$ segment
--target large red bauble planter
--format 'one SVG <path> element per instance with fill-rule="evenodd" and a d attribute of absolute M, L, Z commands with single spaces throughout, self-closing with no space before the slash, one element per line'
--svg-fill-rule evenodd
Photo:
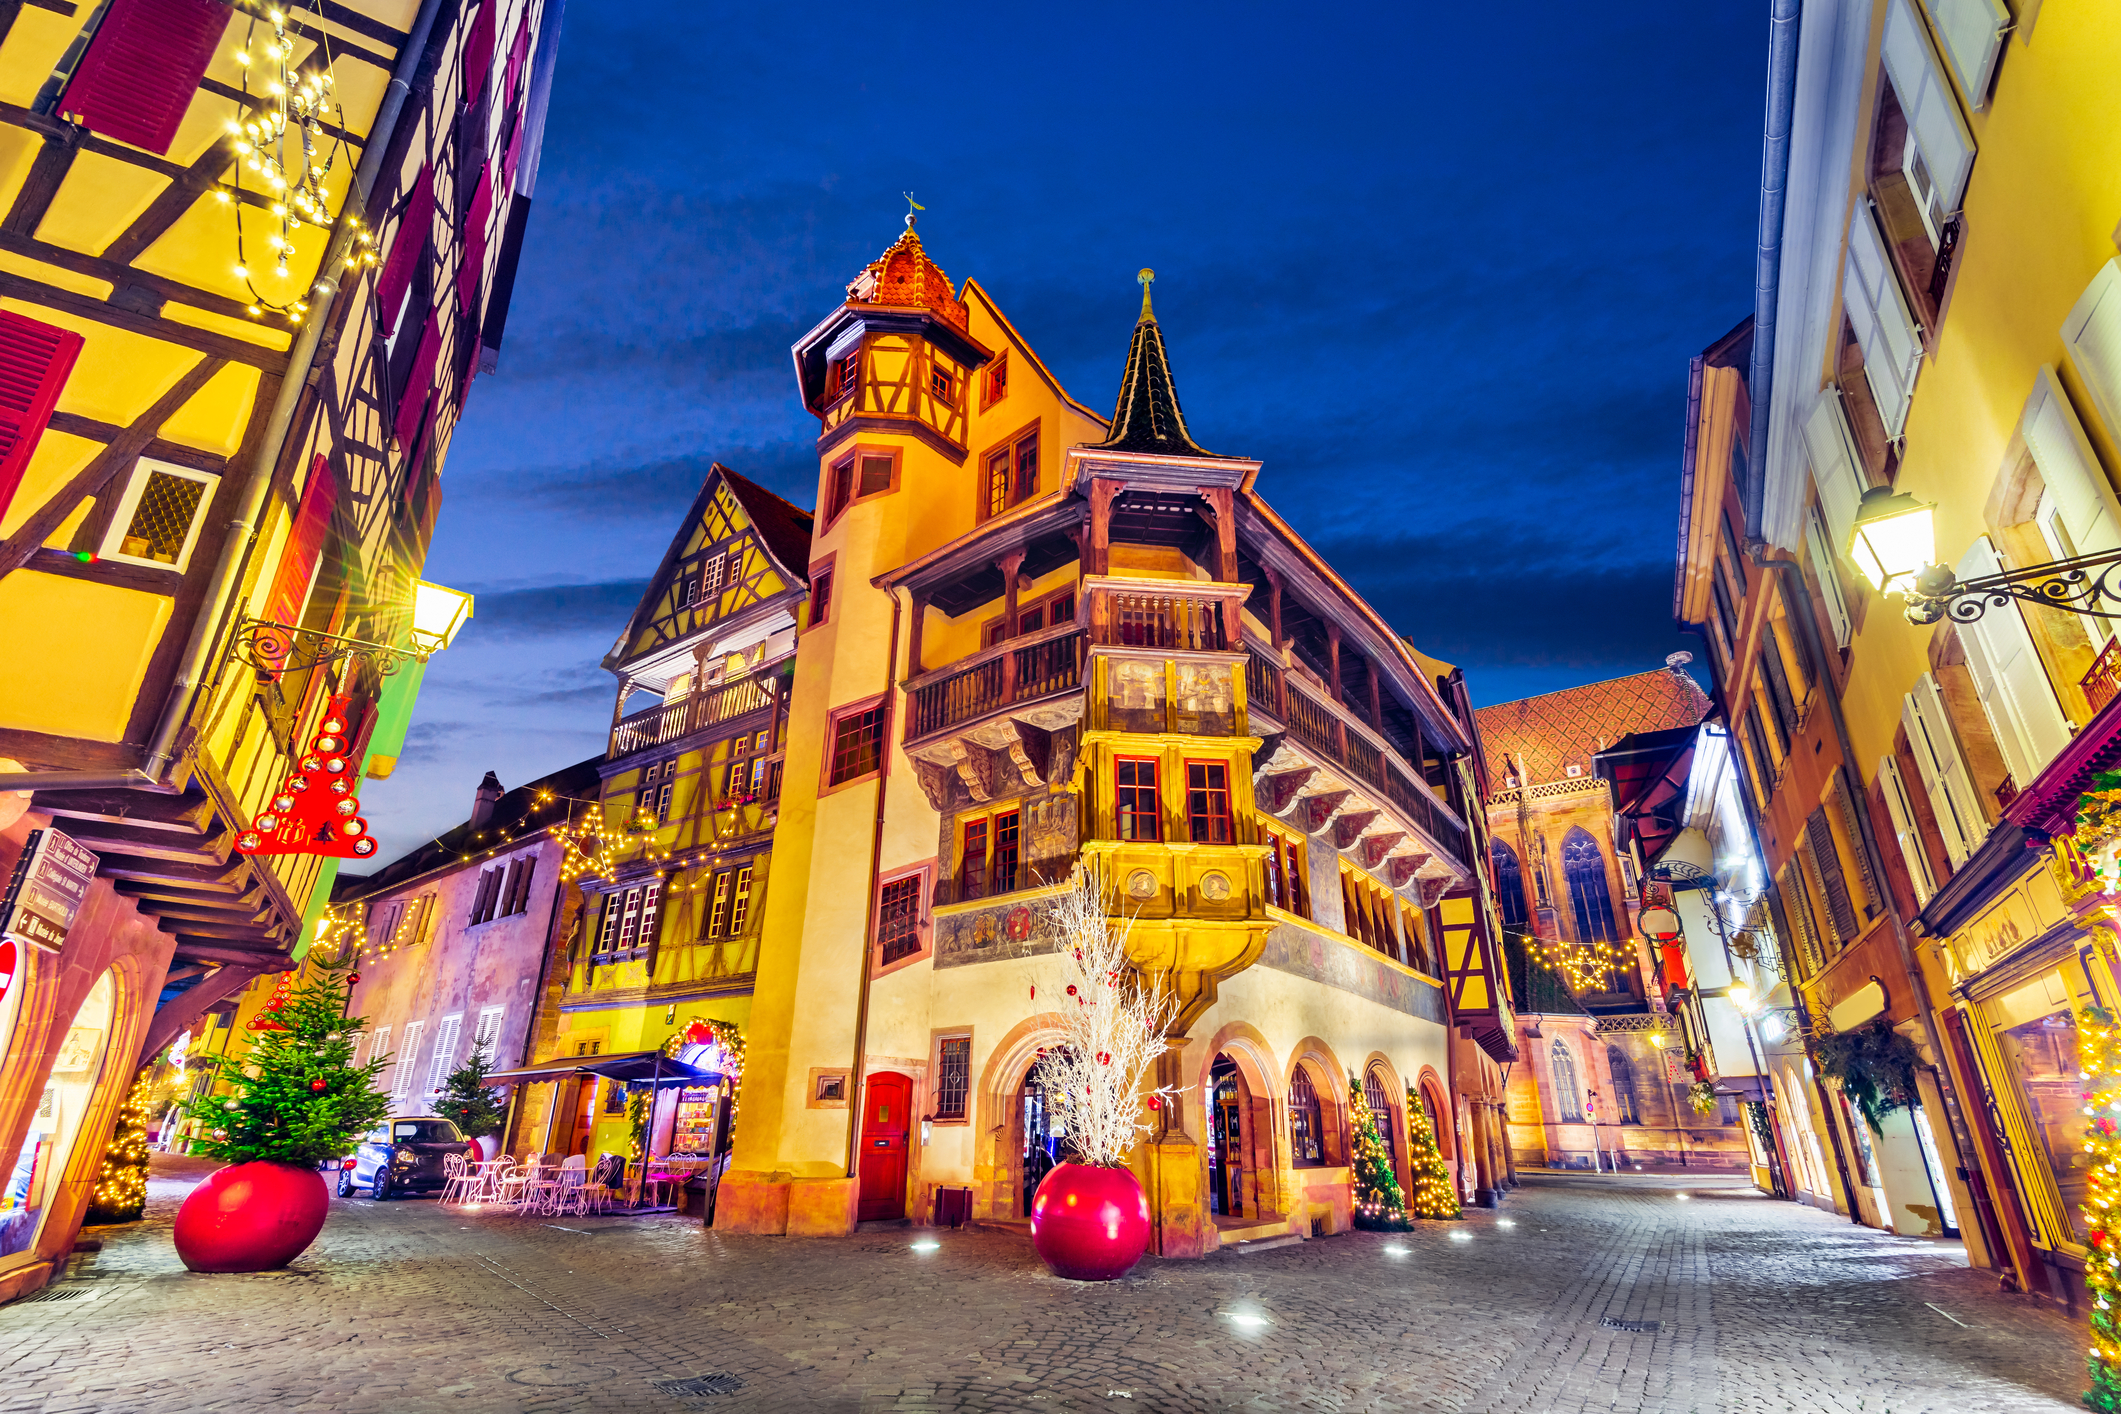
<path fill-rule="evenodd" d="M 1117 1279 L 1131 1269 L 1145 1252 L 1152 1231 L 1148 1206 L 1142 1187 L 1129 1169 L 1064 1162 L 1051 1170 L 1040 1184 L 1033 1199 L 1031 1219 L 1033 1242 L 1038 1254 L 1057 1275 L 1075 1280 L 1098 1281 Z"/>
<path fill-rule="evenodd" d="M 179 1208 L 172 1235 L 178 1255 L 190 1271 L 212 1273 L 255 1272 L 281 1268 L 307 1248 L 322 1230 L 330 1203 L 323 1175 L 313 1168 L 262 1160 L 220 1168 L 194 1189 Z"/>

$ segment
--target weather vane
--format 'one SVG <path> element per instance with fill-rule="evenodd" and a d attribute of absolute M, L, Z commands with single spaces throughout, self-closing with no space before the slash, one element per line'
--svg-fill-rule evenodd
<path fill-rule="evenodd" d="M 1152 284 L 1155 278 L 1154 269 L 1144 268 L 1138 272 L 1137 279 L 1143 290 L 1142 318 L 1152 318 L 1150 298 Z"/>
<path fill-rule="evenodd" d="M 916 223 L 915 212 L 923 211 L 927 208 L 914 200 L 912 192 L 908 191 L 901 194 L 909 205 L 909 210 L 905 218 L 905 224 L 910 230 Z"/>

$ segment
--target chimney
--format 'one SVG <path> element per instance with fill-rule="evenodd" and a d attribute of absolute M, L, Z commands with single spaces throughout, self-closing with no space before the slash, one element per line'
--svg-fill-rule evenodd
<path fill-rule="evenodd" d="M 495 806 L 505 792 L 495 773 L 489 769 L 475 792 L 474 804 L 469 823 L 471 829 L 476 832 L 484 828 L 491 817 Z"/>

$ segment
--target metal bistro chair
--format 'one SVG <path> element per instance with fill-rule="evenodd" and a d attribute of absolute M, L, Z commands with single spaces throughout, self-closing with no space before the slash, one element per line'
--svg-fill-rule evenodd
<path fill-rule="evenodd" d="M 609 1152 L 600 1155 L 595 1166 L 582 1188 L 582 1200 L 585 1205 L 593 1205 L 597 1212 L 609 1212 L 615 1200 L 621 1196 L 619 1189 L 624 1180 L 625 1162 L 619 1155 Z"/>
<path fill-rule="evenodd" d="M 557 1182 L 550 1195 L 547 1211 L 552 1215 L 586 1214 L 588 1205 L 586 1158 L 579 1154 L 566 1156 L 557 1173 Z"/>
<path fill-rule="evenodd" d="M 497 1193 L 497 1202 L 519 1213 L 525 1209 L 529 1195 L 540 1176 L 540 1156 L 532 1156 L 527 1162 L 515 1165 L 500 1177 Z"/>
<path fill-rule="evenodd" d="M 475 1165 L 478 1186 L 471 1200 L 481 1204 L 502 1201 L 504 1180 L 515 1166 L 514 1158 L 504 1155 Z"/>
<path fill-rule="evenodd" d="M 461 1205 L 471 1201 L 479 1189 L 480 1179 L 476 1172 L 469 1169 L 465 1156 L 461 1154 L 449 1154 L 444 1157 L 443 1164 L 445 1182 L 437 1205 L 445 1205 L 455 1202 Z"/>
<path fill-rule="evenodd" d="M 525 1214 L 538 1214 L 548 1212 L 559 1185 L 559 1156 L 552 1154 L 538 1155 L 533 1165 L 533 1171 L 523 1188 L 520 1211 Z"/>

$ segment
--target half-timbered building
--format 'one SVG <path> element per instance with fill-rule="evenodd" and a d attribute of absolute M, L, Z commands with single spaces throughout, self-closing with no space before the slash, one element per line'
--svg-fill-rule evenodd
<path fill-rule="evenodd" d="M 475 374 L 494 369 L 536 164 L 560 16 L 552 0 L 325 0 L 279 7 L 211 0 L 34 0 L 0 7 L 0 775 L 0 834 L 0 868 L 12 868 L 32 831 L 56 828 L 88 851 L 94 882 L 60 949 L 23 947 L 0 1004 L 0 1147 L 16 1175 L 0 1202 L 0 1297 L 40 1284 L 77 1223 L 102 1140 L 136 1066 L 210 1007 L 298 955 L 342 857 L 365 858 L 357 784 L 394 764 L 418 682 L 411 606 L 442 499 L 441 467 Z M 321 739 L 354 808 L 283 839 L 285 785 Z"/>
<path fill-rule="evenodd" d="M 931 1215 L 940 1189 L 967 1189 L 975 1217 L 1021 1223 L 1038 1180 L 1063 1151 L 1029 1071 L 1057 1034 L 1036 911 L 1080 863 L 1097 866 L 1129 916 L 1137 964 L 1180 1001 L 1161 1080 L 1184 1089 L 1136 1154 L 1164 1255 L 1198 1255 L 1249 1238 L 1339 1232 L 1351 1223 L 1349 1106 L 1373 1110 L 1405 1175 L 1410 1094 L 1447 1121 L 1439 1138 L 1473 1190 L 1501 1188 L 1508 1161 L 1495 1115 L 1459 1104 L 1454 1071 L 1501 1091 L 1497 1062 L 1512 1055 L 1510 1004 L 1490 952 L 1494 931 L 1473 722 L 1461 675 L 1421 657 L 1259 495 L 1260 462 L 1204 450 L 1186 427 L 1147 290 L 1110 422 L 1072 398 L 980 285 L 957 288 L 926 254 L 909 218 L 907 233 L 849 285 L 846 299 L 793 348 L 803 401 L 820 418 L 818 516 L 808 554 L 809 598 L 794 651 L 770 894 L 749 1019 L 744 1111 L 716 1210 L 717 1227 L 789 1234 L 849 1232 L 859 1220 Z"/>

